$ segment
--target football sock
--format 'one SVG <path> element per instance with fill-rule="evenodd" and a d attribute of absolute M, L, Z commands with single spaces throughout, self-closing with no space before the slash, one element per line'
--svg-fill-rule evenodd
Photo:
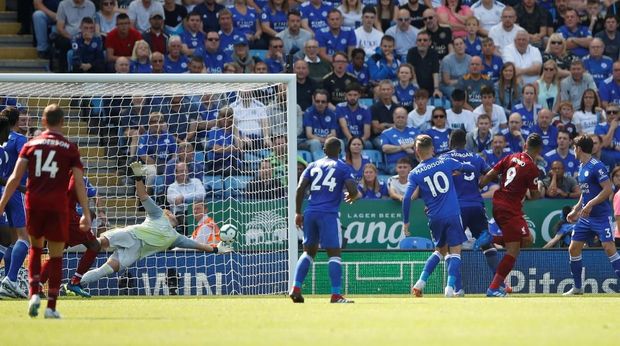
<path fill-rule="evenodd" d="M 28 262 L 29 278 L 30 296 L 34 295 L 39 293 L 39 289 L 41 266 L 41 258 L 42 248 L 32 246 L 29 251 Z"/>
<path fill-rule="evenodd" d="M 114 271 L 112 267 L 106 263 L 101 266 L 101 267 L 91 270 L 84 274 L 81 280 L 81 283 L 86 284 L 96 281 L 103 277 L 107 276 L 113 273 L 114 273 Z"/>
<path fill-rule="evenodd" d="M 423 271 L 420 276 L 419 280 L 426 282 L 431 274 L 432 274 L 438 264 L 443 258 L 443 256 L 437 251 L 436 251 L 431 254 L 427 260 L 423 269 Z"/>
<path fill-rule="evenodd" d="M 4 270 L 4 275 L 7 276 L 9 271 L 10 265 L 11 264 L 12 252 L 14 245 L 15 244 L 8 246 L 5 251 L 4 258 L 4 266 L 5 272 Z"/>
<path fill-rule="evenodd" d="M 17 277 L 19 270 L 23 264 L 24 261 L 28 253 L 29 246 L 30 246 L 29 242 L 21 239 L 19 239 L 14 246 L 12 253 L 11 262 L 11 266 L 7 275 L 8 279 L 14 282 L 17 281 Z"/>
<path fill-rule="evenodd" d="M 503 283 L 506 277 L 512 269 L 517 259 L 509 254 L 505 254 L 503 258 L 499 264 L 495 275 L 489 287 L 489 288 L 494 289 L 498 289 Z"/>
<path fill-rule="evenodd" d="M 582 289 L 582 280 L 581 276 L 582 268 L 582 257 L 581 255 L 579 256 L 575 256 L 577 257 L 570 256 L 570 265 L 571 273 L 573 277 L 574 281 L 574 287 L 578 289 Z"/>
<path fill-rule="evenodd" d="M 456 290 L 454 291 L 458 291 L 462 288 L 462 284 L 458 281 L 460 281 L 460 276 L 461 256 L 458 254 L 451 254 L 447 260 L 448 264 L 448 274 L 447 285 L 452 287 Z"/>
<path fill-rule="evenodd" d="M 617 276 L 620 277 L 620 254 L 618 253 L 608 257 L 611 264 Z"/>
<path fill-rule="evenodd" d="M 56 308 L 56 303 L 61 283 L 62 273 L 62 257 L 52 257 L 48 260 L 49 272 L 48 294 L 47 303 L 47 307 L 53 310 L 57 309 Z"/>
<path fill-rule="evenodd" d="M 86 273 L 93 263 L 96 258 L 98 251 L 90 249 L 87 249 L 82 255 L 79 262 L 75 273 L 71 279 L 71 283 L 75 285 L 80 283 L 82 276 Z"/>
<path fill-rule="evenodd" d="M 40 283 L 45 284 L 47 281 L 49 277 L 48 272 L 49 274 L 49 261 L 44 261 L 42 264 L 42 265 L 40 273 Z"/>
<path fill-rule="evenodd" d="M 331 283 L 331 295 L 340 295 L 342 286 L 342 274 L 341 257 L 330 257 L 328 263 L 328 270 Z"/>
<path fill-rule="evenodd" d="M 300 257 L 297 263 L 295 271 L 295 278 L 294 287 L 298 288 L 300 289 L 307 274 L 311 265 L 312 265 L 313 261 L 312 257 L 305 252 L 300 256 Z"/>
<path fill-rule="evenodd" d="M 6 252 L 6 247 L 5 247 L 1 245 L 0 246 L 0 260 L 1 262 L 4 256 L 5 250 Z"/>

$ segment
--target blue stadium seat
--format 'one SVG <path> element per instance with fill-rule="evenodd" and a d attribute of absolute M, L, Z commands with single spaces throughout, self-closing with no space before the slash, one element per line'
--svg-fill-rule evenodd
<path fill-rule="evenodd" d="M 246 165 L 246 169 L 250 171 L 256 171 L 259 169 L 261 161 L 263 160 L 263 157 L 257 152 L 247 152 L 243 157 L 243 161 Z"/>
<path fill-rule="evenodd" d="M 259 58 L 262 61 L 264 61 L 268 52 L 268 50 L 256 49 L 251 49 L 249 52 L 250 56 Z"/>
<path fill-rule="evenodd" d="M 224 188 L 226 196 L 241 197 L 245 189 L 248 184 L 253 178 L 252 176 L 231 176 L 224 179 Z"/>
<path fill-rule="evenodd" d="M 380 182 L 382 182 L 387 183 L 388 179 L 392 176 L 390 175 L 379 174 L 377 177 Z"/>
<path fill-rule="evenodd" d="M 380 170 L 384 168 L 384 159 L 383 154 L 382 152 L 378 150 L 366 149 L 367 150 L 363 150 L 362 155 L 367 157 L 370 161 L 372 163 L 376 165 L 379 170 L 380 168 Z"/>
<path fill-rule="evenodd" d="M 421 237 L 406 237 L 400 241 L 399 246 L 400 249 L 433 249 L 435 244 L 429 239 Z"/>
<path fill-rule="evenodd" d="M 207 193 L 207 198 L 214 199 L 221 199 L 223 195 L 224 183 L 222 177 L 218 175 L 203 175 L 203 184 Z"/>
<path fill-rule="evenodd" d="M 451 103 L 449 99 L 445 97 L 440 98 L 436 97 L 430 97 L 429 100 L 427 104 L 431 106 L 438 107 L 442 107 L 446 109 L 446 110 L 451 108 Z"/>
<path fill-rule="evenodd" d="M 202 162 L 204 163 L 206 158 L 205 156 L 205 152 L 203 151 L 197 151 L 196 153 L 195 151 L 194 161 L 197 162 Z"/>
<path fill-rule="evenodd" d="M 324 152 L 321 150 L 320 150 L 312 153 L 313 158 L 313 162 L 314 161 L 318 160 L 326 156 Z"/>
<path fill-rule="evenodd" d="M 298 150 L 298 155 L 302 157 L 305 161 L 309 163 L 313 161 L 313 157 L 311 152 L 304 150 Z"/>
<path fill-rule="evenodd" d="M 369 108 L 374 102 L 375 101 L 371 98 L 360 98 L 359 100 L 359 104 L 365 106 Z"/>
<path fill-rule="evenodd" d="M 67 52 L 66 56 L 67 60 L 67 66 L 68 70 L 66 70 L 70 73 L 73 72 L 73 50 L 71 49 L 70 48 Z"/>

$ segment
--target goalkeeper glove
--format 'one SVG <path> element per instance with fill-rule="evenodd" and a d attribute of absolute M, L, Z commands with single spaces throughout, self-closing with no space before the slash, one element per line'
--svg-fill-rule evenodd
<path fill-rule="evenodd" d="M 219 254 L 223 254 L 232 252 L 233 250 L 232 246 L 230 244 L 223 242 L 219 242 L 217 245 L 217 253 Z"/>
<path fill-rule="evenodd" d="M 145 173 L 144 174 L 144 169 L 141 162 L 139 161 L 135 161 L 130 164 L 130 167 L 133 173 L 134 179 L 137 181 L 142 181 L 144 177 Z"/>

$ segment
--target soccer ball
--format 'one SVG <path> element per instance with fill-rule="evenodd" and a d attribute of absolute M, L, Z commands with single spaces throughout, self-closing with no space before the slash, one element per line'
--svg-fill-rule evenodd
<path fill-rule="evenodd" d="M 237 227 L 232 224 L 226 224 L 221 227 L 220 232 L 220 237 L 221 241 L 226 242 L 230 242 L 234 241 L 236 237 L 238 232 Z"/>

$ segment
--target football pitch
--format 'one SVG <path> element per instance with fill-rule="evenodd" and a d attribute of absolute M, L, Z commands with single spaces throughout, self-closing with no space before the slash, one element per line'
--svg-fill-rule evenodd
<path fill-rule="evenodd" d="M 572 298 L 536 295 L 532 296 L 513 296 L 502 299 L 490 299 L 478 296 L 448 299 L 438 296 L 415 298 L 403 296 L 350 296 L 356 300 L 355 304 L 328 304 L 328 296 L 306 296 L 306 304 L 294 304 L 285 296 L 268 297 L 139 298 L 101 298 L 83 299 L 62 297 L 58 304 L 63 320 L 43 320 L 44 303 L 37 319 L 27 317 L 27 301 L 0 301 L 0 339 L 3 345 L 273 345 L 464 345 L 617 345 L 620 338 L 620 326 L 617 322 L 620 314 L 620 295 L 597 295 Z"/>

